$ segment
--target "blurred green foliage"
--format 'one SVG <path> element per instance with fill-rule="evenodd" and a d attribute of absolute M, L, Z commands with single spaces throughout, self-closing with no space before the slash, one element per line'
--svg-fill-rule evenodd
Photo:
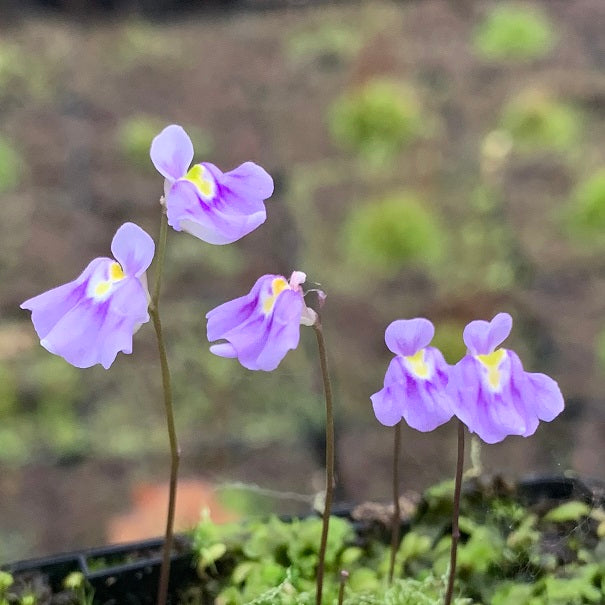
<path fill-rule="evenodd" d="M 572 234 L 579 240 L 590 243 L 605 244 L 605 168 L 602 168 L 577 184 L 575 189 L 572 193 L 571 199 L 566 218 Z"/>
<path fill-rule="evenodd" d="M 395 273 L 407 264 L 412 263 L 432 267 L 442 258 L 445 251 L 446 235 L 434 211 L 413 194 L 408 192 L 399 192 L 368 202 L 353 209 L 348 216 L 343 229 L 342 245 L 344 253 L 350 261 L 366 269 L 377 269 L 387 273 Z"/>
<path fill-rule="evenodd" d="M 456 364 L 466 353 L 466 346 L 462 339 L 462 335 L 465 324 L 451 321 L 447 321 L 438 323 L 435 328 L 435 336 L 431 344 L 442 352 L 446 361 L 450 364 Z"/>
<path fill-rule="evenodd" d="M 6 138 L 0 136 L 0 194 L 9 192 L 17 188 L 21 182 L 24 165 L 24 159 L 11 142 Z"/>
<path fill-rule="evenodd" d="M 486 18 L 477 28 L 473 37 L 473 46 L 476 53 L 483 58 L 489 60 L 523 61 L 543 57 L 553 48 L 555 41 L 555 36 L 553 28 L 546 17 L 534 6 L 530 8 L 518 3 L 507 4 L 503 3 L 494 7 Z"/>
<path fill-rule="evenodd" d="M 427 118 L 423 116 L 419 100 L 413 90 L 395 81 L 379 79 L 368 82 L 360 89 L 349 92 L 334 102 L 329 112 L 328 123 L 330 132 L 336 143 L 344 148 L 361 154 L 363 158 L 375 165 L 390 160 L 407 145 L 427 133 Z"/>
<path fill-rule="evenodd" d="M 505 107 L 501 120 L 501 127 L 510 133 L 515 150 L 529 152 L 544 150 L 566 152 L 574 149 L 579 141 L 583 125 L 583 119 L 578 110 L 571 105 L 557 101 L 544 91 L 537 89 L 531 89 L 520 94 Z"/>
<path fill-rule="evenodd" d="M 39 101 L 47 100 L 50 96 L 53 88 L 56 64 L 44 60 L 50 57 L 33 53 L 17 43 L 0 40 L 0 98 L 19 98 L 23 103 L 23 97 L 27 96 Z"/>
<path fill-rule="evenodd" d="M 123 121 L 119 126 L 117 133 L 117 143 L 124 157 L 131 161 L 134 166 L 151 171 L 155 170 L 149 156 L 150 145 L 154 137 L 167 125 L 166 121 L 156 116 L 151 116 L 139 114 L 131 117 Z M 210 136 L 197 127 L 185 127 L 193 143 L 197 161 L 202 161 L 204 156 L 210 154 L 213 146 Z"/>
<path fill-rule="evenodd" d="M 357 53 L 362 43 L 359 33 L 353 29 L 342 24 L 325 22 L 316 27 L 295 32 L 286 39 L 286 51 L 291 61 L 298 62 L 325 57 L 333 57 L 343 60 L 351 58 Z"/>

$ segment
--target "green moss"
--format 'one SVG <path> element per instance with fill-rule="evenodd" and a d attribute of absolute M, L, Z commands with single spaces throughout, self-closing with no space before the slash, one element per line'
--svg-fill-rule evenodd
<path fill-rule="evenodd" d="M 478 26 L 473 37 L 473 46 L 476 54 L 488 60 L 523 61 L 543 57 L 553 48 L 555 41 L 555 36 L 553 28 L 546 17 L 538 11 L 535 7 L 527 8 L 519 4 L 501 4 L 492 10 L 485 20 Z"/>
<path fill-rule="evenodd" d="M 168 124 L 156 116 L 136 115 L 127 119 L 120 124 L 117 134 L 118 145 L 124 157 L 138 167 L 151 171 L 155 170 L 149 156 L 150 145 L 153 139 Z M 210 137 L 198 128 L 187 127 L 186 129 L 193 142 L 196 157 L 201 159 L 212 151 L 212 143 Z"/>
<path fill-rule="evenodd" d="M 346 94 L 332 104 L 328 118 L 330 133 L 336 143 L 346 149 L 359 153 L 367 160 L 377 164 L 389 160 L 407 145 L 426 133 L 426 120 L 422 113 L 419 101 L 412 90 L 396 82 L 388 80 L 375 80 L 368 83 L 360 89 Z"/>
<path fill-rule="evenodd" d="M 20 154 L 10 141 L 4 137 L 0 137 L 0 194 L 9 192 L 17 188 L 21 182 L 23 171 L 24 161 Z"/>
<path fill-rule="evenodd" d="M 532 89 L 521 94 L 506 106 L 501 121 L 501 127 L 510 133 L 515 150 L 523 152 L 531 152 L 545 150 L 564 152 L 572 150 L 579 141 L 582 129 L 583 121 L 581 114 L 572 106 L 553 99 L 549 94 L 536 89 Z"/>
<path fill-rule="evenodd" d="M 432 267 L 443 257 L 446 237 L 436 215 L 416 197 L 408 193 L 397 193 L 365 204 L 354 209 L 346 220 L 343 233 L 343 246 L 346 256 L 361 267 L 368 269 L 377 269 L 392 274 L 411 262 Z"/>

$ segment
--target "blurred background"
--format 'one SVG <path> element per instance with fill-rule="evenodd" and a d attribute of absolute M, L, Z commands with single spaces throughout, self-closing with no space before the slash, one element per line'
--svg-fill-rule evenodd
<path fill-rule="evenodd" d="M 605 120 L 605 4 L 600 0 L 502 2 L 447 0 L 328 2 L 125 0 L 0 0 L 0 491 L 0 562 L 162 532 L 169 459 L 155 341 L 149 324 L 136 335 L 133 356 L 120 355 L 111 369 L 78 370 L 41 349 L 21 301 L 76 277 L 92 257 L 107 255 L 116 227 L 130 219 L 157 236 L 162 179 L 148 160 L 149 141 L 168 123 L 181 123 L 193 137 L 197 161 L 210 160 L 226 171 L 249 159 L 263 165 L 277 182 L 265 225 L 233 246 L 213 247 L 185 234 L 169 233 L 163 313 L 174 379 L 177 425 L 183 452 L 179 512 L 180 524 L 192 524 L 205 504 L 216 518 L 308 511 L 322 483 L 324 407 L 313 332 L 302 329 L 301 345 L 273 373 L 249 372 L 234 361 L 211 356 L 205 337 L 205 313 L 221 302 L 246 293 L 260 274 L 303 270 L 328 293 L 323 317 L 336 395 L 338 498 L 342 502 L 389 501 L 392 432 L 375 421 L 368 396 L 380 389 L 390 355 L 382 340 L 386 325 L 396 318 L 427 316 L 437 325 L 436 343 L 453 363 L 464 353 L 460 335 L 466 322 L 507 310 L 516 320 L 508 346 L 518 351 L 528 370 L 549 373 L 560 382 L 568 407 L 556 422 L 541 425 L 533 438 L 510 437 L 481 451 L 486 470 L 511 476 L 568 472 L 605 479 Z M 453 475 L 456 434 L 452 422 L 427 435 L 403 428 L 402 489 L 418 489 Z"/>

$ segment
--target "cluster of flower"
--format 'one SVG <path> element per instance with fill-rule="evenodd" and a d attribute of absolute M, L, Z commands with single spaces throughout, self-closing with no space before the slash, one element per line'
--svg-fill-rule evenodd
<path fill-rule="evenodd" d="M 430 431 L 455 416 L 486 442 L 495 443 L 510 435 L 532 436 L 541 420 L 550 421 L 563 410 L 563 398 L 555 381 L 545 375 L 525 372 L 515 352 L 498 347 L 509 334 L 513 323 L 509 314 L 500 313 L 490 322 L 473 320 L 462 334 L 469 353 L 454 366 L 448 366 L 439 350 L 429 346 L 435 330 L 427 319 L 396 320 L 386 329 L 386 346 L 396 355 L 389 365 L 382 390 L 371 397 L 376 417 L 384 425 L 393 426 L 402 419 L 419 431 Z M 149 319 L 148 308 L 150 300 L 145 272 L 153 260 L 155 246 L 151 237 L 137 225 L 127 222 L 116 231 L 111 247 L 114 258 L 95 258 L 76 280 L 23 302 L 22 308 L 29 309 L 42 346 L 80 368 L 100 363 L 107 370 L 119 352 L 131 353 L 134 332 Z M 273 181 L 264 169 L 248 161 L 227 174 L 208 162 L 191 165 L 194 153 L 190 138 L 180 126 L 169 125 L 153 141 L 150 153 L 153 164 L 165 178 L 163 202 L 169 225 L 215 245 L 235 242 L 266 220 L 264 201 L 273 194 Z M 207 334 L 213 354 L 238 359 L 248 370 L 275 370 L 288 351 L 297 347 L 301 324 L 313 325 L 318 316 L 306 306 L 301 286 L 307 276 L 296 270 L 289 280 L 279 275 L 264 275 L 257 280 L 249 294 L 219 306 L 207 314 Z"/>

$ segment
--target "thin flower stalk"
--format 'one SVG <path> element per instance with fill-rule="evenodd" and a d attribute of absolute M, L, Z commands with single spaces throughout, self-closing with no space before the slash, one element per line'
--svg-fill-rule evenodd
<path fill-rule="evenodd" d="M 452 601 L 457 559 L 457 548 L 460 536 L 459 523 L 460 500 L 464 460 L 464 424 L 458 420 L 458 446 L 457 461 L 455 483 L 453 507 L 452 530 L 452 537 L 450 555 L 450 567 L 447 588 L 444 603 L 444 605 L 450 605 Z"/>
<path fill-rule="evenodd" d="M 401 518 L 401 514 L 399 498 L 399 465 L 401 438 L 401 421 L 395 427 L 394 434 L 393 457 L 393 510 L 390 559 L 389 572 L 388 579 L 390 585 L 393 579 L 396 555 L 399 545 Z"/>
<path fill-rule="evenodd" d="M 321 605 L 322 599 L 325 558 L 333 497 L 334 475 L 334 429 L 332 388 L 328 370 L 327 357 L 321 322 L 319 314 L 313 326 L 316 335 L 326 404 L 326 478 L 325 501 L 322 522 L 322 527 L 316 583 L 316 605 Z"/>
<path fill-rule="evenodd" d="M 157 339 L 161 370 L 164 401 L 171 456 L 168 509 L 162 560 L 157 597 L 157 605 L 165 605 L 167 598 L 170 570 L 170 559 L 174 530 L 174 522 L 180 451 L 177 438 L 174 419 L 171 380 L 159 311 L 159 302 L 167 236 L 167 219 L 166 214 L 163 210 L 161 221 L 157 260 L 156 265 L 156 281 L 149 309 Z"/>

